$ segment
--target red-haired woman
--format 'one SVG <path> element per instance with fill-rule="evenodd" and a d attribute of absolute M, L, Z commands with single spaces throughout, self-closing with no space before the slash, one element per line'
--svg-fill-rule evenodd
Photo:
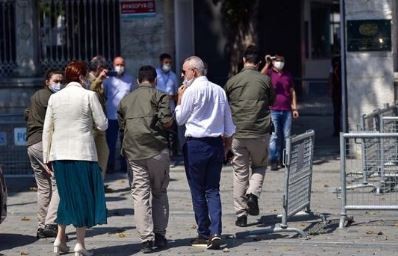
<path fill-rule="evenodd" d="M 65 226 L 71 224 L 76 227 L 77 242 L 74 248 L 75 255 L 93 255 L 86 250 L 84 241 L 86 228 L 99 224 L 107 224 L 104 188 L 93 136 L 93 128 L 103 131 L 107 129 L 108 123 L 95 92 L 86 89 L 88 85 L 87 77 L 87 67 L 85 63 L 80 61 L 73 61 L 65 68 L 65 79 L 68 84 L 64 89 L 50 97 L 46 114 L 43 133 L 43 161 L 54 170 L 60 201 L 57 214 L 58 232 L 54 245 L 54 253 L 67 252 L 69 249 L 66 244 Z"/>

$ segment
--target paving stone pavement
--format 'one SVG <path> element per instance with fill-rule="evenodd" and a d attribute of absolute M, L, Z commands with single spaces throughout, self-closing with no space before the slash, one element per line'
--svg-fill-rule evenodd
<path fill-rule="evenodd" d="M 170 218 L 167 236 L 169 240 L 169 249 L 157 252 L 150 255 L 279 255 L 283 256 L 296 255 L 322 256 L 341 255 L 398 255 L 398 217 L 396 212 L 373 212 L 367 211 L 349 212 L 354 218 L 354 224 L 342 230 L 337 228 L 341 202 L 333 191 L 339 184 L 338 138 L 331 136 L 331 116 L 303 116 L 293 124 L 295 134 L 304 131 L 310 126 L 315 126 L 316 133 L 315 158 L 313 169 L 313 180 L 311 209 L 317 214 L 322 213 L 327 217 L 325 224 L 318 218 L 297 217 L 289 221 L 289 226 L 303 229 L 309 233 L 309 239 L 294 237 L 288 233 L 250 235 L 264 230 L 279 222 L 278 215 L 282 208 L 282 183 L 284 175 L 283 170 L 267 172 L 262 194 L 260 198 L 260 216 L 249 216 L 250 226 L 243 228 L 234 226 L 235 217 L 232 200 L 232 169 L 229 165 L 223 168 L 221 184 L 221 194 L 223 210 L 223 249 L 219 251 L 210 251 L 203 248 L 190 247 L 190 239 L 196 236 L 196 228 L 192 208 L 191 199 L 183 167 L 179 166 L 171 168 L 171 180 L 168 191 L 170 206 Z M 115 191 L 106 194 L 109 213 L 108 224 L 91 228 L 87 234 L 87 247 L 97 255 L 114 255 L 119 256 L 140 255 L 140 243 L 135 228 L 134 211 L 126 177 L 122 174 L 113 174 L 108 176 L 106 183 Z M 36 193 L 32 188 L 34 184 L 33 179 L 8 179 L 9 194 L 8 203 L 8 217 L 0 226 L 0 255 L 52 255 L 52 239 L 35 240 L 36 227 Z M 69 245 L 73 247 L 75 240 L 75 233 L 73 227 L 68 227 Z"/>

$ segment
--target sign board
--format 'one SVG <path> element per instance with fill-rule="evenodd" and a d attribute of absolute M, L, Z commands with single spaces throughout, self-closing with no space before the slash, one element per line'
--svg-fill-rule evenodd
<path fill-rule="evenodd" d="M 5 132 L 0 132 L 0 146 L 6 146 L 7 144 L 7 133 Z"/>
<path fill-rule="evenodd" d="M 120 10 L 121 18 L 130 18 L 146 16 L 152 16 L 156 15 L 156 13 L 155 0 L 147 0 L 133 1 L 129 0 L 131 1 L 121 1 L 120 4 Z"/>
<path fill-rule="evenodd" d="M 347 20 L 347 51 L 353 52 L 364 51 L 391 51 L 391 20 Z"/>
<path fill-rule="evenodd" d="M 26 127 L 17 127 L 19 128 L 14 128 L 14 144 L 17 146 L 25 146 L 26 144 Z"/>

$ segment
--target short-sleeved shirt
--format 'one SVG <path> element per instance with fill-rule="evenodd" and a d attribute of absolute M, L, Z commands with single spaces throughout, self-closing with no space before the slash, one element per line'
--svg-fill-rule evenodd
<path fill-rule="evenodd" d="M 286 71 L 283 71 L 280 73 L 271 69 L 269 70 L 268 70 L 267 74 L 271 79 L 272 84 L 276 94 L 274 103 L 270 109 L 273 110 L 277 110 L 290 111 L 291 109 L 292 98 L 291 91 L 294 85 L 293 83 L 293 79 L 290 73 Z"/>
<path fill-rule="evenodd" d="M 106 99 L 106 114 L 108 119 L 113 120 L 117 120 L 117 112 L 120 101 L 129 93 L 136 88 L 135 81 L 132 75 L 124 74 L 120 77 L 109 77 L 103 81 L 104 86 L 104 90 Z"/>
<path fill-rule="evenodd" d="M 157 75 L 157 83 L 156 88 L 160 91 L 168 95 L 177 95 L 178 85 L 176 74 L 173 71 L 165 72 L 162 69 L 158 68 L 156 69 Z"/>

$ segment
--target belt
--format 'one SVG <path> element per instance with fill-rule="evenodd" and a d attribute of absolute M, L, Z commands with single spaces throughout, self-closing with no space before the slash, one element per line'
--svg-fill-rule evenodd
<path fill-rule="evenodd" d="M 211 140 L 219 140 L 223 137 L 219 136 L 215 137 L 197 137 L 187 136 L 186 139 L 187 141 L 194 140 L 210 141 Z"/>

